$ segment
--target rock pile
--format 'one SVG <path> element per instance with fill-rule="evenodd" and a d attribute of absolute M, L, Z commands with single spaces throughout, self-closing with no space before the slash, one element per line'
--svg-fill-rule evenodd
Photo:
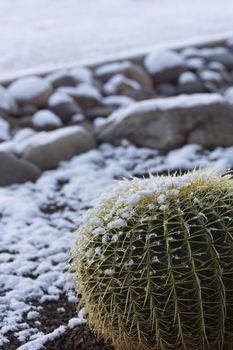
<path fill-rule="evenodd" d="M 127 139 L 137 145 L 155 148 L 165 152 L 188 143 L 197 143 L 208 149 L 212 149 L 218 146 L 229 146 L 233 144 L 233 55 L 232 40 L 228 39 L 223 47 L 201 48 L 187 47 L 179 52 L 167 50 L 150 52 L 141 63 L 127 60 L 105 64 L 93 69 L 83 67 L 54 72 L 43 77 L 33 76 L 18 79 L 6 86 L 0 86 L 0 150 L 1 154 L 0 171 L 5 174 L 11 163 L 15 170 L 11 177 L 2 176 L 1 186 L 19 182 L 36 180 L 42 170 L 55 168 L 60 161 L 69 159 L 76 155 L 96 147 L 98 143 L 107 142 L 117 144 L 123 139 Z"/>

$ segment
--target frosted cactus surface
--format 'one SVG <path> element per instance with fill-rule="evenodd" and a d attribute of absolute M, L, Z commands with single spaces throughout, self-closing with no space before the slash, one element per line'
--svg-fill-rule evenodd
<path fill-rule="evenodd" d="M 223 176 L 211 170 L 197 170 L 184 175 L 170 176 L 151 176 L 147 179 L 131 179 L 118 182 L 107 191 L 84 216 L 83 223 L 77 231 L 78 239 L 72 253 L 72 268 L 75 272 L 75 282 L 77 286 L 77 292 L 81 297 L 81 303 L 86 308 L 92 329 L 118 350 L 159 350 L 176 349 L 195 350 L 206 349 L 219 350 L 224 348 L 233 349 L 233 181 L 230 175 Z"/>

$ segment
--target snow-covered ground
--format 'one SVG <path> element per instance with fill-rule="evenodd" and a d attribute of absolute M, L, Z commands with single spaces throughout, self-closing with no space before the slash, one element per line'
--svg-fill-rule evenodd
<path fill-rule="evenodd" d="M 165 156 L 160 155 L 157 151 L 143 148 L 137 148 L 123 141 L 122 146 L 116 147 L 104 144 L 98 149 L 73 158 L 68 162 L 63 162 L 57 170 L 45 172 L 35 184 L 27 183 L 20 185 L 15 185 L 0 189 L 0 211 L 1 215 L 0 228 L 0 321 L 3 326 L 0 331 L 0 346 L 6 342 L 9 332 L 13 332 L 20 341 L 24 343 L 19 349 L 24 350 L 39 350 L 44 342 L 50 338 L 39 331 L 40 323 L 40 314 L 46 301 L 57 300 L 70 286 L 71 275 L 65 273 L 70 249 L 75 238 L 73 232 L 80 221 L 81 213 L 92 205 L 92 200 L 98 197 L 101 192 L 116 179 L 132 175 L 143 176 L 149 172 L 153 173 L 176 169 L 193 168 L 201 165 L 212 164 L 219 169 L 223 170 L 233 166 L 233 148 L 231 147 L 225 149 L 219 148 L 213 151 L 203 151 L 199 145 L 188 145 L 176 150 L 171 151 Z M 52 333 L 51 337 L 66 330 L 66 325 L 59 325 L 57 332 Z M 81 322 L 74 314 L 70 324 Z M 68 297 L 73 300 L 72 294 Z"/>
<path fill-rule="evenodd" d="M 0 52 L 0 79 L 15 75 L 21 70 L 51 68 L 55 65 L 65 64 L 89 60 L 106 59 L 110 56 L 144 50 L 152 46 L 180 40 L 188 40 L 198 37 L 204 37 L 228 32 L 232 32 L 233 4 L 232 0 L 127 0 L 42 0 L 38 1 L 28 0 L 0 0 L 0 35 L 1 39 Z"/>

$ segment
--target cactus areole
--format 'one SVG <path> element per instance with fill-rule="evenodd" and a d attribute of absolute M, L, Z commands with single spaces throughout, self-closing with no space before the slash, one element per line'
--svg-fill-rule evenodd
<path fill-rule="evenodd" d="M 78 292 L 81 296 L 81 302 L 86 308 L 92 329 L 118 350 L 154 350 L 181 349 L 192 350 L 209 349 L 214 350 L 225 349 L 233 349 L 233 181 L 229 175 L 224 176 L 209 170 L 199 170 L 180 176 L 151 176 L 147 179 L 134 179 L 121 181 L 111 188 L 99 199 L 94 208 L 88 211 L 84 216 L 83 223 L 78 230 L 78 240 L 72 254 L 72 263 Z"/>

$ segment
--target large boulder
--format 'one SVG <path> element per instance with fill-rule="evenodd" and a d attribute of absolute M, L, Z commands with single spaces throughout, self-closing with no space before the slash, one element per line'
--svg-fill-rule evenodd
<path fill-rule="evenodd" d="M 68 127 L 49 132 L 41 132 L 36 135 L 32 137 L 24 144 L 24 148 L 21 149 L 21 154 L 22 158 L 35 164 L 41 169 L 51 169 L 56 167 L 60 161 L 64 160 L 68 160 L 74 156 L 87 151 L 96 147 L 95 140 L 91 132 L 82 127 L 78 126 L 70 126 Z"/>
<path fill-rule="evenodd" d="M 32 105 L 38 107 L 42 107 L 46 105 L 48 99 L 52 92 L 52 87 L 50 83 L 44 79 L 36 76 L 31 76 L 29 77 L 21 78 L 15 81 L 8 86 L 8 91 L 13 98 L 21 105 Z"/>
<path fill-rule="evenodd" d="M 120 140 L 127 139 L 137 145 L 154 148 L 158 149 L 162 151 L 167 151 L 181 146 L 188 143 L 197 143 L 209 149 L 220 146 L 229 146 L 233 144 L 233 103 L 226 97 L 224 97 L 219 94 L 194 94 L 192 95 L 182 95 L 175 97 L 154 99 L 135 103 L 125 108 L 123 108 L 115 112 L 109 117 L 97 128 L 96 133 L 98 140 L 102 142 L 109 142 L 117 144 Z"/>
<path fill-rule="evenodd" d="M 0 152 L 0 174 L 1 172 L 0 181 L 0 186 L 6 186 L 17 183 L 23 183 L 27 181 L 34 181 L 39 177 L 41 172 L 40 171 L 36 166 L 24 160 L 16 158 L 16 157 L 9 153 L 5 152 Z"/>
<path fill-rule="evenodd" d="M 185 60 L 182 55 L 174 51 L 165 50 L 163 51 L 156 51 L 152 52 L 146 56 L 144 61 L 144 65 L 146 69 L 154 79 L 155 83 L 175 83 L 180 74 L 187 69 L 186 65 Z"/>

